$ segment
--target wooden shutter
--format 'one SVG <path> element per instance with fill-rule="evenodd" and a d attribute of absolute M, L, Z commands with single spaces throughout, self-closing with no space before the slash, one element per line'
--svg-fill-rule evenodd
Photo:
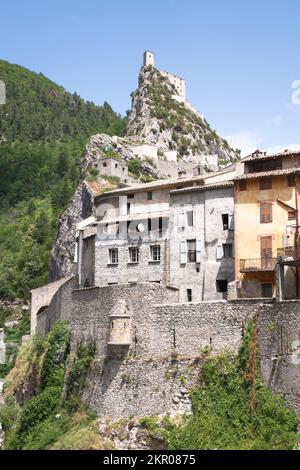
<path fill-rule="evenodd" d="M 228 222 L 229 230 L 234 230 L 234 215 L 233 213 L 229 213 L 228 218 Z"/>
<path fill-rule="evenodd" d="M 185 227 L 186 225 L 186 214 L 183 212 L 182 212 L 178 214 L 178 227 L 181 228 Z"/>
<path fill-rule="evenodd" d="M 223 251 L 223 245 L 218 245 L 217 248 L 217 252 L 216 256 L 217 260 L 218 260 L 222 259 L 224 254 Z"/>
<path fill-rule="evenodd" d="M 271 223 L 272 221 L 272 203 L 270 203 L 262 202 L 260 205 L 260 222 L 263 223 Z"/>
<path fill-rule="evenodd" d="M 263 190 L 272 189 L 272 178 L 270 177 L 264 177 L 266 178 L 262 178 L 259 180 L 259 184 L 260 190 Z"/>
<path fill-rule="evenodd" d="M 186 241 L 181 241 L 180 244 L 180 264 L 186 264 L 187 262 L 187 246 Z"/>
<path fill-rule="evenodd" d="M 201 248 L 201 242 L 200 240 L 196 240 L 196 263 L 201 263 L 201 253 L 202 255 Z"/>

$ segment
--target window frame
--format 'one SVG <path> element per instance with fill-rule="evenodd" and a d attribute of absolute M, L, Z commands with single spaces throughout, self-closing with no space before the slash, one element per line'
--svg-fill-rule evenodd
<path fill-rule="evenodd" d="M 222 219 L 223 229 L 224 231 L 228 231 L 229 229 L 229 214 L 227 213 L 223 213 L 222 215 Z M 227 218 L 227 223 L 223 220 Z"/>
<path fill-rule="evenodd" d="M 139 262 L 139 248 L 137 247 L 129 247 L 129 259 L 128 263 L 131 264 L 138 264 Z M 131 256 L 134 254 L 132 253 L 136 253 L 135 257 Z M 136 259 L 133 259 L 134 258 Z"/>
<path fill-rule="evenodd" d="M 273 223 L 273 204 L 270 202 L 265 201 L 261 201 L 260 204 L 260 223 L 263 224 Z M 267 217 L 266 210 L 266 208 L 269 208 L 269 217 Z"/>
<path fill-rule="evenodd" d="M 233 257 L 233 243 L 224 243 L 222 244 L 223 250 L 223 258 L 228 259 L 234 258 Z M 228 249 L 228 253 L 227 251 Z"/>
<path fill-rule="evenodd" d="M 109 251 L 109 264 L 112 265 L 118 265 L 119 261 L 118 256 L 118 248 L 110 248 Z M 113 257 L 115 256 L 115 261 L 113 261 Z"/>
<path fill-rule="evenodd" d="M 272 189 L 273 185 L 273 181 L 272 177 L 268 177 L 270 176 L 266 177 L 263 177 L 259 179 L 259 189 L 262 190 L 268 190 Z"/>
<path fill-rule="evenodd" d="M 157 263 L 161 262 L 161 249 L 160 245 L 150 245 L 150 260 L 151 262 L 155 262 Z"/>
<path fill-rule="evenodd" d="M 192 208 L 191 210 L 187 210 L 186 213 L 186 221 L 187 227 L 194 227 L 194 212 Z"/>
<path fill-rule="evenodd" d="M 197 244 L 196 239 L 186 240 L 187 246 L 187 263 L 196 263 L 197 261 Z M 191 244 L 194 244 L 194 249 L 190 249 Z"/>

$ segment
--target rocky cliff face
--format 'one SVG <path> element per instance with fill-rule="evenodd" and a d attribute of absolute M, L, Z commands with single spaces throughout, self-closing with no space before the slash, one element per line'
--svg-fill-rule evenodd
<path fill-rule="evenodd" d="M 175 98 L 180 98 L 174 86 L 156 68 L 142 66 L 139 77 L 139 87 L 132 95 L 132 109 L 129 116 L 127 135 L 138 137 L 143 141 L 156 145 L 163 151 L 170 150 L 177 150 L 182 160 L 190 161 L 193 156 L 215 154 L 219 155 L 219 165 L 223 166 L 239 158 L 239 152 L 232 149 L 226 140 L 221 138 L 209 125 L 206 120 L 183 103 L 178 102 Z"/>
<path fill-rule="evenodd" d="M 79 185 L 69 206 L 59 219 L 56 241 L 52 251 L 49 278 L 49 283 L 64 277 L 71 275 L 73 271 L 73 263 L 75 251 L 76 237 L 76 224 L 88 217 L 92 215 L 94 210 L 93 205 L 95 196 L 101 192 L 104 188 L 110 187 L 110 183 L 104 180 L 97 181 L 85 181 Z"/>

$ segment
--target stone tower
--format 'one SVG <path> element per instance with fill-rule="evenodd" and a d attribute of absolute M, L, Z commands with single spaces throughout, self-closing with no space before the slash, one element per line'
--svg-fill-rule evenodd
<path fill-rule="evenodd" d="M 144 63 L 143 65 L 147 67 L 150 66 L 155 66 L 154 54 L 150 51 L 149 52 L 148 50 L 144 52 Z"/>

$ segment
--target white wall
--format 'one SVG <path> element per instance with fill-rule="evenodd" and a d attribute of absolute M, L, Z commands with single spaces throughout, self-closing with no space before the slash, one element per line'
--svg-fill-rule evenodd
<path fill-rule="evenodd" d="M 141 145 L 137 145 L 131 146 L 131 149 L 133 153 L 141 159 L 144 160 L 148 157 L 152 158 L 153 160 L 157 160 L 158 158 L 158 147 L 151 145 L 147 144 L 143 144 Z"/>

